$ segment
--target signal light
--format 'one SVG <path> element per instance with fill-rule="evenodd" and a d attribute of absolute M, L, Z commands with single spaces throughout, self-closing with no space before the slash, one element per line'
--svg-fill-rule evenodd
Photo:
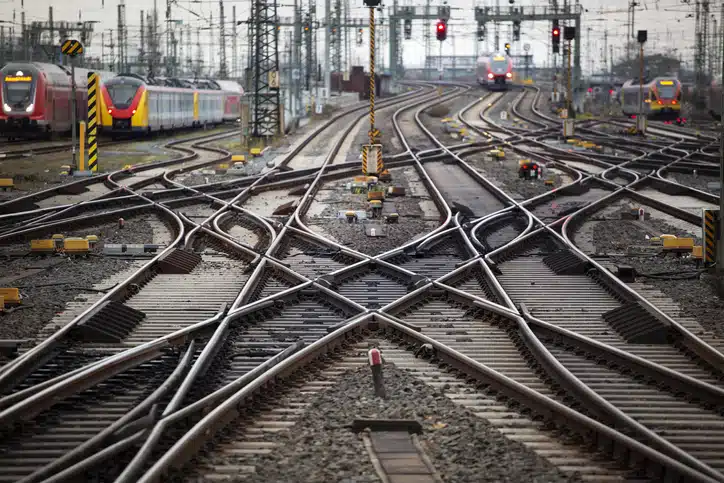
<path fill-rule="evenodd" d="M 592 93 L 593 91 L 593 89 L 589 87 L 588 89 L 588 93 Z"/>
<path fill-rule="evenodd" d="M 552 50 L 554 54 L 560 52 L 560 40 L 561 32 L 558 19 L 554 19 L 552 29 Z"/>
<path fill-rule="evenodd" d="M 447 32 L 447 26 L 445 21 L 441 20 L 437 22 L 436 28 L 436 32 L 437 40 L 442 41 L 446 40 Z"/>

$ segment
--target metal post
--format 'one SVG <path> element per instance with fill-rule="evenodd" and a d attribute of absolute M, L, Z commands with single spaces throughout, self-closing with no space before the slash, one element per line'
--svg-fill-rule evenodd
<path fill-rule="evenodd" d="M 719 278 L 719 292 L 720 296 L 724 296 L 724 121 L 721 121 L 721 127 L 722 131 L 720 135 L 720 170 L 719 215 L 719 230 L 716 257 L 716 273 Z M 724 75 L 724 54 L 722 57 L 722 72 Z M 724 108 L 724 94 L 721 98 L 722 105 Z M 724 48 L 724 36 L 722 36 L 722 48 Z"/>
<path fill-rule="evenodd" d="M 639 102 L 639 112 L 638 116 L 641 117 L 643 113 L 643 74 L 644 70 L 643 55 L 643 42 L 640 45 L 640 79 Z"/>
<path fill-rule="evenodd" d="M 442 59 L 443 42 L 439 40 L 439 55 L 438 68 L 439 72 L 438 76 L 439 80 L 443 80 L 444 71 L 443 68 L 443 57 Z"/>
<path fill-rule="evenodd" d="M 324 59 L 324 67 L 323 71 L 324 77 L 323 85 L 325 89 L 325 98 L 322 102 L 323 106 L 327 101 L 326 97 L 331 95 L 331 60 L 330 55 L 332 26 L 331 25 L 331 0 L 325 0 L 325 36 Z"/>
<path fill-rule="evenodd" d="M 570 118 L 574 117 L 572 109 L 572 75 L 571 68 L 572 70 L 571 61 L 571 52 L 572 42 L 570 39 L 568 42 L 568 74 L 567 97 L 567 104 L 568 114 Z"/>
<path fill-rule="evenodd" d="M 87 116 L 88 122 L 88 170 L 93 173 L 98 172 L 98 157 L 97 134 L 97 117 L 98 113 L 97 104 L 98 85 L 100 79 L 98 74 L 93 72 L 87 74 L 88 84 L 88 100 L 87 104 L 88 108 L 88 112 Z M 81 150 L 85 145 L 81 141 Z"/>
<path fill-rule="evenodd" d="M 382 359 L 380 349 L 374 348 L 368 351 L 368 357 L 371 369 L 375 394 L 377 397 L 386 398 L 386 392 L 384 384 L 382 369 Z"/>
<path fill-rule="evenodd" d="M 72 124 L 72 159 L 74 168 L 77 169 L 78 167 L 76 163 L 76 153 L 77 131 L 76 122 L 77 124 L 77 98 L 75 74 L 75 61 L 72 56 L 70 62 L 71 60 L 72 94 L 72 114 L 71 118 Z"/>
<path fill-rule="evenodd" d="M 369 140 L 370 144 L 376 144 L 375 127 L 375 7 L 369 9 L 369 28 L 370 58 L 370 62 L 369 66 L 370 72 L 370 77 L 369 86 L 370 92 L 369 96 L 370 102 L 370 108 L 369 115 L 370 125 Z"/>

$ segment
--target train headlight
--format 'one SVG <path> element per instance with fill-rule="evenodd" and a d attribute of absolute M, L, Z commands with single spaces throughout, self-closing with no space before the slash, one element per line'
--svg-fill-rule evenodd
<path fill-rule="evenodd" d="M 512 78 L 512 73 L 508 72 L 506 74 L 507 79 L 508 78 Z"/>
<path fill-rule="evenodd" d="M 11 111 L 11 107 L 8 104 L 4 103 L 3 105 L 3 109 L 5 112 L 9 112 Z"/>
<path fill-rule="evenodd" d="M 27 114 L 28 113 L 32 113 L 34 110 L 34 104 L 30 104 L 26 109 Z"/>
<path fill-rule="evenodd" d="M 494 75 L 492 73 L 488 73 L 488 77 L 489 79 L 493 79 Z"/>

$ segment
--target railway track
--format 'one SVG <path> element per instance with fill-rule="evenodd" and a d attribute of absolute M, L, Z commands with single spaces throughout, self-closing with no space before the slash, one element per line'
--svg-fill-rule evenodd
<path fill-rule="evenodd" d="M 632 147 L 635 157 L 618 162 L 545 144 L 550 121 L 529 119 L 527 127 L 499 124 L 481 114 L 479 124 L 459 115 L 483 136 L 482 122 L 503 135 L 507 147 L 578 176 L 570 184 L 528 200 L 515 200 L 479 172 L 421 122 L 422 111 L 467 91 L 450 85 L 450 94 L 439 97 L 418 92 L 394 109 L 393 124 L 403 151 L 390 164 L 393 170 L 414 170 L 421 194 L 439 210 L 438 224 L 396 246 L 371 252 L 347 246 L 328 233 L 308 227 L 325 182 L 350 176 L 345 163 L 335 162 L 358 126 L 350 112 L 346 130 L 326 138 L 333 146 L 318 163 L 321 144 L 309 141 L 282 161 L 300 172 L 291 174 L 270 171 L 237 185 L 223 198 L 194 186 L 185 198 L 150 205 L 170 221 L 177 237 L 167 250 L 103 297 L 132 321 L 113 321 L 113 334 L 99 326 L 97 315 L 87 311 L 0 370 L 0 387 L 15 387 L 0 399 L 0 418 L 6 430 L 0 462 L 8 481 L 60 480 L 88 473 L 125 481 L 155 481 L 182 468 L 189 476 L 215 481 L 233 474 L 253 475 L 259 458 L 280 449 L 265 436 L 292 427 L 310 401 L 344 373 L 359 366 L 369 344 L 381 346 L 387 362 L 414 373 L 423 383 L 444 388 L 447 396 L 567 473 L 589 481 L 724 481 L 721 453 L 722 354 L 715 342 L 691 321 L 675 322 L 580 251 L 571 240 L 575 225 L 611 201 L 611 194 L 632 196 L 686 222 L 687 212 L 655 198 L 644 177 L 628 167 L 649 159 L 664 168 L 687 158 L 687 149 L 643 143 Z M 511 112 L 520 118 L 535 115 L 537 94 L 522 92 L 510 103 Z M 214 441 L 213 435 L 242 413 L 243 428 Z M 294 202 L 284 216 L 275 216 L 267 207 L 284 199 Z M 574 204 L 568 213 L 549 210 L 550 198 L 563 203 L 567 195 Z M 210 452 L 189 466 L 189 459 L 206 442 Z M 638 325 L 620 325 L 616 317 L 621 314 L 639 319 Z M 615 172 L 623 179 L 618 184 L 605 176 Z M 487 141 L 461 152 L 486 149 Z M 631 402 L 631 392 L 647 405 Z M 184 189 L 166 176 L 165 183 Z M 31 229 L 11 236 L 30 236 Z"/>

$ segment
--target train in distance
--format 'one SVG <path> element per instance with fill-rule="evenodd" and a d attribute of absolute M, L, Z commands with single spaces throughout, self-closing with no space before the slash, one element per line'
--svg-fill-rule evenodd
<path fill-rule="evenodd" d="M 237 82 L 222 80 L 148 79 L 132 74 L 119 74 L 103 71 L 93 71 L 99 73 L 100 83 L 98 99 L 99 129 L 113 134 L 138 134 L 206 126 L 223 122 L 236 122 L 240 119 L 243 89 Z M 51 138 L 69 132 L 72 127 L 72 83 L 70 67 L 44 63 L 24 62 L 7 64 L 0 71 L 0 136 L 9 139 L 36 136 Z M 87 69 L 75 68 L 76 96 L 76 118 L 78 122 L 87 120 Z M 121 97 L 132 90 L 131 99 Z M 113 87 L 109 93 L 107 85 L 110 81 Z"/>
<path fill-rule="evenodd" d="M 641 106 L 639 101 L 641 88 L 640 80 L 632 79 L 625 82 L 620 90 L 620 101 L 624 115 L 634 118 L 638 115 L 640 111 L 650 119 L 669 121 L 680 123 L 686 122 L 681 113 L 682 97 L 682 83 L 675 77 L 657 77 L 652 79 L 644 79 L 643 90 L 643 102 Z"/>
<path fill-rule="evenodd" d="M 505 90 L 509 89 L 513 82 L 514 78 L 513 63 L 511 58 L 504 53 L 495 53 L 488 56 L 482 56 L 477 59 L 476 74 L 477 80 L 479 84 L 491 90 Z"/>

